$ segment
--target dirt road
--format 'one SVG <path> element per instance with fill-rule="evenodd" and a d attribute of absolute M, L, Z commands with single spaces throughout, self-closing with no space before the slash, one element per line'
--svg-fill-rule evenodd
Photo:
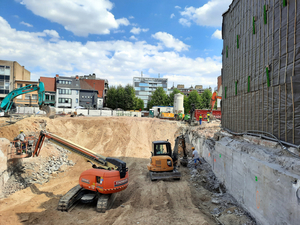
<path fill-rule="evenodd" d="M 22 128 L 25 132 L 34 132 L 38 134 L 39 130 L 45 128 L 49 131 L 103 155 L 114 157 L 119 157 L 126 162 L 129 169 L 130 183 L 127 189 L 119 193 L 112 209 L 103 214 L 97 213 L 94 205 L 83 205 L 79 203 L 71 212 L 65 213 L 56 210 L 57 204 L 61 196 L 78 183 L 78 178 L 81 172 L 90 168 L 90 164 L 78 156 L 70 154 L 69 158 L 75 163 L 75 167 L 69 167 L 66 172 L 55 175 L 49 182 L 42 185 L 35 184 L 4 199 L 0 199 L 0 224 L 90 224 L 201 224 L 216 224 L 213 219 L 199 210 L 194 198 L 193 192 L 188 181 L 188 176 L 179 181 L 167 181 L 151 182 L 147 174 L 146 165 L 149 161 L 152 141 L 169 139 L 173 147 L 175 136 L 180 132 L 180 128 L 176 122 L 144 118 L 112 118 L 99 117 L 95 118 L 57 118 L 53 120 L 34 118 L 25 119 L 13 125 L 0 128 L 0 136 L 12 140 Z M 55 154 L 55 148 L 46 142 L 47 153 L 42 150 L 41 157 L 47 157 Z M 182 168 L 182 174 L 189 174 L 188 168 Z"/>

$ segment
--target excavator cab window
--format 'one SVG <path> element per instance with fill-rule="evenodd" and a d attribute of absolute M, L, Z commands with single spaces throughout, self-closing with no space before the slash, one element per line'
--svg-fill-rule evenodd
<path fill-rule="evenodd" d="M 169 142 L 161 142 L 159 143 L 153 143 L 154 145 L 154 154 L 153 154 L 154 156 L 159 155 L 167 155 L 171 156 L 171 147 Z"/>

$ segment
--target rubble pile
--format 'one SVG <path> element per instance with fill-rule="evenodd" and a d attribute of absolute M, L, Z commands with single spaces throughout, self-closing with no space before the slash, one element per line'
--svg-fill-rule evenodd
<path fill-rule="evenodd" d="M 11 194 L 20 190 L 24 189 L 28 187 L 32 184 L 43 184 L 48 182 L 53 175 L 66 171 L 68 167 L 76 165 L 72 161 L 68 159 L 68 155 L 70 152 L 61 147 L 57 146 L 56 145 L 56 149 L 60 152 L 58 156 L 52 156 L 44 158 L 38 162 L 24 161 L 21 167 L 16 170 L 9 179 L 5 185 L 3 193 L 6 197 Z"/>
<path fill-rule="evenodd" d="M 251 225 L 256 224 L 255 220 L 251 217 L 249 213 L 243 209 L 233 197 L 226 191 L 226 187 L 219 181 L 213 172 L 210 165 L 205 160 L 201 158 L 202 164 L 197 163 L 197 167 L 195 168 L 194 160 L 190 159 L 187 167 L 188 167 L 190 174 L 190 179 L 191 185 L 195 190 L 197 192 L 201 195 L 199 204 L 198 208 L 202 211 L 206 211 L 220 223 L 223 224 L 230 224 L 230 221 L 235 221 L 234 224 L 240 224 Z M 207 195 L 204 199 L 203 195 Z M 240 223 L 236 223 L 237 220 Z"/>

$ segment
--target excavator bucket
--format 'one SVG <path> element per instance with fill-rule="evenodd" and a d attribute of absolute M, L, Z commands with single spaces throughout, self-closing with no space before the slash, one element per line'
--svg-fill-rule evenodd
<path fill-rule="evenodd" d="M 55 112 L 55 108 L 53 108 L 47 105 L 42 105 L 41 107 L 40 105 L 40 110 L 41 110 L 46 112 L 46 116 L 50 118 L 55 116 L 56 110 Z"/>
<path fill-rule="evenodd" d="M 175 171 L 169 172 L 154 172 L 150 171 L 150 177 L 151 181 L 160 180 L 170 179 L 179 180 L 181 177 L 181 173 L 177 171 L 173 170 Z"/>

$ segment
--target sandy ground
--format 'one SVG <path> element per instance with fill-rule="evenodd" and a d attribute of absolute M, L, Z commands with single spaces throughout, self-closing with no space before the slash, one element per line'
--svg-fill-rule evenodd
<path fill-rule="evenodd" d="M 217 224 L 208 214 L 200 210 L 195 200 L 197 195 L 189 183 L 189 168 L 180 168 L 184 178 L 179 181 L 168 181 L 150 182 L 146 166 L 149 161 L 152 141 L 169 139 L 173 147 L 175 138 L 181 131 L 177 122 L 146 118 L 135 118 L 121 117 L 117 118 L 99 117 L 58 118 L 54 119 L 32 117 L 20 121 L 15 124 L 0 128 L 0 136 L 12 140 L 21 128 L 28 133 L 34 132 L 38 135 L 39 130 L 45 128 L 49 131 L 103 155 L 113 157 L 119 157 L 126 162 L 129 169 L 130 182 L 127 189 L 119 193 L 112 209 L 103 214 L 97 213 L 94 205 L 84 205 L 78 204 L 70 213 L 56 211 L 57 204 L 61 196 L 78 183 L 78 179 L 81 172 L 92 167 L 91 165 L 78 156 L 70 154 L 69 158 L 76 163 L 74 167 L 69 167 L 66 172 L 55 175 L 49 182 L 42 185 L 35 184 L 4 199 L 0 199 L 0 224 L 85 224 L 89 223 L 96 224 L 196 224 Z M 55 148 L 46 143 L 40 157 L 55 155 Z M 207 196 L 207 202 L 211 197 Z"/>

